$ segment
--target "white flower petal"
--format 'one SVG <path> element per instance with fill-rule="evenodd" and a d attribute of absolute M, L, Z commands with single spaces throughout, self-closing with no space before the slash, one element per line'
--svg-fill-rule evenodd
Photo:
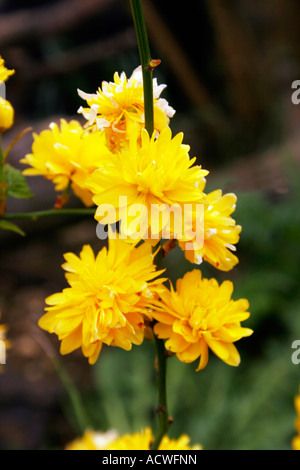
<path fill-rule="evenodd" d="M 155 106 L 162 110 L 166 115 L 168 117 L 173 117 L 176 112 L 168 103 L 166 99 L 161 98 L 156 101 Z"/>
<path fill-rule="evenodd" d="M 225 244 L 225 247 L 233 251 L 237 251 L 236 245 L 235 247 L 234 245 L 227 243 L 229 244 Z"/>
<path fill-rule="evenodd" d="M 90 119 L 90 112 L 86 112 L 83 107 L 80 107 L 77 112 L 79 113 L 77 114 L 82 114 L 85 119 L 89 121 Z"/>
<path fill-rule="evenodd" d="M 77 89 L 78 95 L 83 99 L 87 101 L 90 100 L 96 99 L 97 97 L 97 95 L 95 94 L 89 94 L 84 92 L 79 89 Z"/>
<path fill-rule="evenodd" d="M 154 99 L 158 99 L 163 91 L 163 90 L 168 86 L 164 84 L 158 85 L 157 86 L 157 81 L 155 78 L 153 81 L 153 89 Z"/>
<path fill-rule="evenodd" d="M 100 118 L 96 118 L 96 122 L 98 130 L 103 130 L 105 128 L 110 127 L 110 123 L 106 119 Z"/>

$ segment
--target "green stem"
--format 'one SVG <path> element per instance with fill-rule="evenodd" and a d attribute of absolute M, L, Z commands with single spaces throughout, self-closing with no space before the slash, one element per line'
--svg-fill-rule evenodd
<path fill-rule="evenodd" d="M 163 340 L 158 339 L 155 334 L 154 336 L 157 355 L 157 372 L 158 390 L 159 402 L 158 407 L 159 427 L 157 435 L 152 447 L 153 451 L 158 449 L 163 436 L 167 434 L 169 426 L 169 421 L 167 401 L 166 385 L 167 361 L 166 352 Z"/>
<path fill-rule="evenodd" d="M 55 216 L 63 216 L 86 215 L 95 215 L 95 209 L 79 208 L 81 209 L 55 209 L 40 211 L 7 214 L 2 217 L 2 219 L 7 220 L 28 219 L 32 220 L 36 220 L 40 218 Z M 1 216 L 0 219 L 1 221 Z"/>
<path fill-rule="evenodd" d="M 143 77 L 144 95 L 145 119 L 145 127 L 151 137 L 154 130 L 154 116 L 153 93 L 153 87 L 152 70 L 150 66 L 151 57 L 146 27 L 142 7 L 141 0 L 130 0 L 131 7 L 135 29 L 138 43 L 139 52 L 142 68 Z"/>
<path fill-rule="evenodd" d="M 145 117 L 145 127 L 151 138 L 154 131 L 154 111 L 153 88 L 153 70 L 151 62 L 151 57 L 147 33 L 141 0 L 130 0 L 130 2 L 133 18 L 138 44 L 143 76 L 144 97 Z M 167 406 L 166 379 L 166 361 L 165 350 L 163 341 L 159 339 L 154 335 L 157 355 L 158 383 L 159 406 L 158 404 L 159 428 L 157 436 L 153 445 L 154 450 L 158 449 L 160 443 L 163 436 L 167 433 L 169 424 Z"/>

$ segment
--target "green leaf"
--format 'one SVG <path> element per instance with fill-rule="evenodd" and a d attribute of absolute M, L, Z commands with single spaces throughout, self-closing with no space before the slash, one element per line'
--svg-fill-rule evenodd
<path fill-rule="evenodd" d="M 15 168 L 8 164 L 4 165 L 4 180 L 8 185 L 6 191 L 6 195 L 19 199 L 29 199 L 33 197 L 33 195 L 21 170 Z"/>
<path fill-rule="evenodd" d="M 12 231 L 19 234 L 19 235 L 24 236 L 26 235 L 24 231 L 16 225 L 6 220 L 0 220 L 0 229 Z"/>

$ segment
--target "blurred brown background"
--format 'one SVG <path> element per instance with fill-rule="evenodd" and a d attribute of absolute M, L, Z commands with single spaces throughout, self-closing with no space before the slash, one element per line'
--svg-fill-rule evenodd
<path fill-rule="evenodd" d="M 214 189 L 221 181 L 223 190 L 245 193 L 259 192 L 273 204 L 290 194 L 290 184 L 284 154 L 298 166 L 300 159 L 300 144 L 299 129 L 300 107 L 291 104 L 292 82 L 300 77 L 300 4 L 298 0 L 188 0 L 184 2 L 143 0 L 152 56 L 163 60 L 156 73 L 159 82 L 169 85 L 163 95 L 177 111 L 171 123 L 174 133 L 184 131 L 186 143 L 191 144 L 191 156 L 196 155 L 204 168 L 210 170 L 209 184 Z M 136 40 L 128 0 L 59 0 L 55 1 L 19 0 L 0 0 L 0 53 L 5 59 L 7 67 L 16 69 L 16 74 L 7 83 L 7 98 L 13 103 L 16 113 L 15 126 L 3 137 L 4 147 L 22 130 L 30 125 L 37 133 L 47 127 L 52 120 L 76 118 L 81 101 L 76 92 L 77 88 L 93 93 L 104 80 L 112 80 L 114 72 L 124 70 L 128 76 L 139 63 Z M 66 219 L 60 217 L 20 224 L 27 234 L 26 239 L 7 232 L 0 232 L 0 306 L 2 322 L 8 324 L 12 347 L 8 354 L 8 361 L 0 378 L 0 448 L 35 448 L 62 446 L 73 434 L 63 412 L 64 392 L 47 353 L 48 339 L 39 336 L 34 327 L 44 308 L 44 298 L 64 286 L 64 277 L 60 267 L 65 251 L 78 251 L 84 243 L 91 243 L 96 249 L 100 246 L 95 235 L 95 222 L 86 218 Z M 30 178 L 29 183 L 36 197 L 28 201 L 9 200 L 8 211 L 42 210 L 53 207 L 55 196 L 52 185 L 40 178 Z M 63 359 L 74 381 L 87 392 L 93 387 L 93 376 L 81 354 L 77 353 Z M 21 168 L 18 160 L 31 150 L 32 136 L 30 132 L 15 146 L 9 161 Z M 262 337 L 269 326 L 267 322 L 261 328 Z M 77 200 L 71 200 L 72 206 L 81 206 Z M 58 351 L 58 345 L 54 338 L 51 344 Z M 261 267 L 257 259 L 257 271 Z"/>

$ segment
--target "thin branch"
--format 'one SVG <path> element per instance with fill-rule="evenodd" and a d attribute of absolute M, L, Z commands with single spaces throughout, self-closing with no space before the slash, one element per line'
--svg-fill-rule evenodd
<path fill-rule="evenodd" d="M 158 397 L 159 401 L 157 410 L 159 421 L 159 428 L 154 442 L 152 446 L 152 450 L 158 450 L 160 444 L 163 437 L 168 433 L 169 425 L 169 419 L 167 401 L 167 389 L 166 385 L 167 375 L 167 359 L 166 352 L 163 340 L 157 338 L 154 333 L 154 338 L 155 342 L 157 357 L 157 373 L 158 393 Z"/>
<path fill-rule="evenodd" d="M 150 68 L 151 55 L 149 45 L 148 37 L 141 0 L 130 0 L 133 18 L 137 39 L 142 69 L 144 90 L 145 123 L 145 127 L 151 137 L 154 130 L 154 115 L 153 92 L 153 86 L 152 71 Z"/>
<path fill-rule="evenodd" d="M 91 209 L 87 208 L 82 208 L 76 209 L 54 209 L 39 211 L 6 214 L 2 217 L 0 217 L 0 220 L 18 220 L 27 219 L 35 221 L 41 218 L 56 216 L 93 216 L 95 212 L 95 208 Z"/>

